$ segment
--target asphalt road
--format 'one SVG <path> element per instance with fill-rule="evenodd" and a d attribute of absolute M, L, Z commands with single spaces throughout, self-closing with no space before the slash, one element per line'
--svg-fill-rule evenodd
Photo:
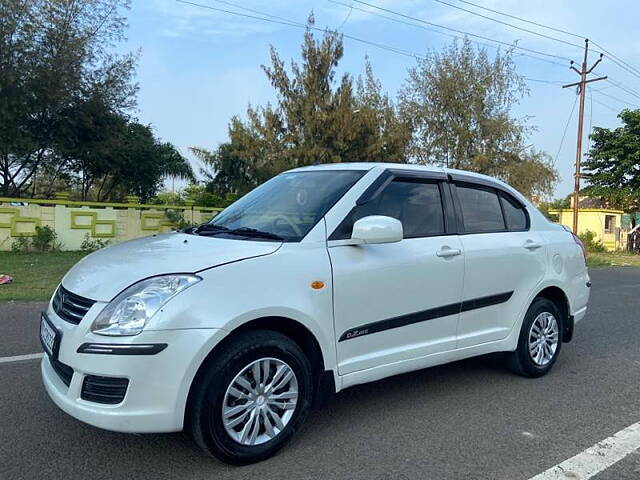
<path fill-rule="evenodd" d="M 564 345 L 558 363 L 548 376 L 534 380 L 517 377 L 505 370 L 497 356 L 474 359 L 416 372 L 345 390 L 328 407 L 313 413 L 302 432 L 279 455 L 267 461 L 247 467 L 229 467 L 201 453 L 184 434 L 131 435 L 106 432 L 78 422 L 53 406 L 41 385 L 38 360 L 0 363 L 0 479 L 161 479 L 165 478 L 198 479 L 256 478 L 265 479 L 527 479 L 567 459 L 640 419 L 640 269 L 604 269 L 592 271 L 592 296 L 589 315 L 578 325 L 573 342 Z M 42 351 L 37 338 L 38 314 L 43 304 L 0 304 L 0 358 Z M 636 452 L 594 477 L 599 480 L 640 479 L 640 453 Z"/>

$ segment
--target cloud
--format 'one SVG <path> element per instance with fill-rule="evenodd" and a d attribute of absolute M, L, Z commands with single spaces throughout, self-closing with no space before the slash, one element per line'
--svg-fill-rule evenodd
<path fill-rule="evenodd" d="M 190 38 L 217 36 L 227 38 L 243 38 L 251 35 L 271 33 L 278 29 L 279 25 L 249 18 L 245 18 L 227 13 L 206 8 L 196 5 L 183 3 L 172 0 L 151 0 L 145 3 L 145 12 L 153 16 L 158 23 L 157 27 L 161 34 L 168 37 L 177 38 L 185 37 Z M 254 15 L 239 8 L 209 0 L 194 0 L 193 3 L 250 15 Z M 236 3 L 248 6 L 248 4 L 238 0 Z"/>

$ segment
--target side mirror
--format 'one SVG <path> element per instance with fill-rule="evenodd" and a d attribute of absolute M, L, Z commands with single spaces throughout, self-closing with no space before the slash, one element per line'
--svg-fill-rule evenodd
<path fill-rule="evenodd" d="M 403 239 L 403 229 L 402 224 L 399 220 L 387 216 L 373 215 L 359 219 L 354 223 L 351 238 L 359 243 L 366 244 L 380 244 L 398 242 Z"/>

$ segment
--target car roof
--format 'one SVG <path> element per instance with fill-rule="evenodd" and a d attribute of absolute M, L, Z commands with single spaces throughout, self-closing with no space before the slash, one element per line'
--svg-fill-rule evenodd
<path fill-rule="evenodd" d="M 289 171 L 303 171 L 326 170 L 371 170 L 375 168 L 385 168 L 402 169 L 420 171 L 436 172 L 445 173 L 445 168 L 429 165 L 408 164 L 400 163 L 366 162 L 352 162 L 354 163 L 345 162 L 341 163 L 328 163 L 302 167 L 291 170 Z"/>
<path fill-rule="evenodd" d="M 401 163 L 367 162 L 344 162 L 340 163 L 330 163 L 307 166 L 289 170 L 289 172 L 310 171 L 335 170 L 357 170 L 368 171 L 376 168 L 427 172 L 434 172 L 448 174 L 453 176 L 458 175 L 465 177 L 471 180 L 475 179 L 489 183 L 501 188 L 517 196 L 520 200 L 524 200 L 524 197 L 512 187 L 504 182 L 494 177 L 474 172 L 463 170 L 440 167 L 432 165 L 425 165 Z"/>
<path fill-rule="evenodd" d="M 330 163 L 301 167 L 295 169 L 289 170 L 290 172 L 305 171 L 330 170 L 359 170 L 368 171 L 377 168 L 381 168 L 399 170 L 404 170 L 424 172 L 435 172 L 455 175 L 456 174 L 472 177 L 502 184 L 504 183 L 493 177 L 478 173 L 464 170 L 455 169 L 440 167 L 432 165 L 427 165 L 400 163 L 367 162 L 344 162 L 340 163 Z"/>

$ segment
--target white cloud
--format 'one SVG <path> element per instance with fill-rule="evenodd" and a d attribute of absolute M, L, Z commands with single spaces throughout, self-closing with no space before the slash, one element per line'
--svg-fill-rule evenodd
<path fill-rule="evenodd" d="M 238 8 L 211 0 L 195 0 L 190 4 L 178 2 L 174 0 L 150 0 L 145 5 L 145 9 L 157 18 L 159 31 L 165 36 L 172 37 L 187 37 L 191 38 L 216 36 L 228 38 L 241 38 L 256 34 L 271 33 L 280 27 L 276 24 L 239 16 L 196 5 L 197 4 L 250 15 L 255 15 Z M 246 5 L 240 0 L 234 3 Z"/>

